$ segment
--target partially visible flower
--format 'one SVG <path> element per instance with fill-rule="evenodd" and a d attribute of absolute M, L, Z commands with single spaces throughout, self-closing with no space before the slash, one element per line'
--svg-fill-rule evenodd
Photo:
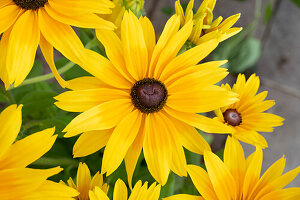
<path fill-rule="evenodd" d="M 103 184 L 103 179 L 102 175 L 99 174 L 99 172 L 96 173 L 92 179 L 91 176 L 90 171 L 88 167 L 85 163 L 80 163 L 78 167 L 77 176 L 76 181 L 77 185 L 73 182 L 72 178 L 69 178 L 68 182 L 67 182 L 69 186 L 75 189 L 80 193 L 78 197 L 74 198 L 80 200 L 89 200 L 90 198 L 89 193 L 90 191 L 95 189 L 95 187 L 100 188 L 103 192 L 103 193 L 107 194 L 109 187 L 107 184 Z"/>
<path fill-rule="evenodd" d="M 221 42 L 227 39 L 240 32 L 243 28 L 231 28 L 236 22 L 240 18 L 240 14 L 233 15 L 222 22 L 223 18 L 221 16 L 213 21 L 213 10 L 216 4 L 216 0 L 204 0 L 199 8 L 195 14 L 193 13 L 194 0 L 190 0 L 185 12 L 184 12 L 179 0 L 175 1 L 175 5 L 176 15 L 180 16 L 181 22 L 181 26 L 189 22 L 191 19 L 194 20 L 194 25 L 193 30 L 188 40 L 194 44 L 194 45 L 198 45 L 203 43 L 214 38 L 218 38 Z"/>
<path fill-rule="evenodd" d="M 64 137 L 72 137 L 82 133 L 75 144 L 73 149 L 74 157 L 81 157 L 89 155 L 105 147 L 101 172 L 108 176 L 114 172 L 125 159 L 126 168 L 129 185 L 131 181 L 136 164 L 142 150 L 149 170 L 153 177 L 162 185 L 166 184 L 170 170 L 181 176 L 186 176 L 186 160 L 183 147 L 198 154 L 202 154 L 204 150 L 210 149 L 209 145 L 194 127 L 210 133 L 228 133 L 232 129 L 220 122 L 198 114 L 208 112 L 233 103 L 237 101 L 237 94 L 215 85 L 228 74 L 227 69 L 219 67 L 227 61 L 219 61 L 197 64 L 205 57 L 216 48 L 219 42 L 215 39 L 193 48 L 179 55 L 178 54 L 193 28 L 192 20 L 180 29 L 180 18 L 175 15 L 168 21 L 157 43 L 153 26 L 148 18 L 144 17 L 138 18 L 130 11 L 126 11 L 121 26 L 121 39 L 112 31 L 103 30 L 97 36 L 104 46 L 108 59 L 90 50 L 85 52 L 91 56 L 85 66 L 94 77 L 82 77 L 69 81 L 69 87 L 72 91 L 65 92 L 56 97 L 56 105 L 60 108 L 72 112 L 82 112 L 63 130 L 67 132 Z"/>
<path fill-rule="evenodd" d="M 188 165 L 187 170 L 195 186 L 202 197 L 183 194 L 171 196 L 163 200 L 248 200 L 296 200 L 300 199 L 300 188 L 298 187 L 282 189 L 287 185 L 300 173 L 300 166 L 284 174 L 282 174 L 284 170 L 286 160 L 284 156 L 276 162 L 261 176 L 261 172 L 263 157 L 263 152 L 261 148 L 257 147 L 255 152 L 246 159 L 245 158 L 243 149 L 240 143 L 235 138 L 228 136 L 224 151 L 224 162 L 216 155 L 211 152 L 207 151 L 204 154 L 204 160 L 207 172 L 201 167 L 193 165 Z"/>
<path fill-rule="evenodd" d="M 0 192 L 1 200 L 14 200 L 51 199 L 55 200 L 59 198 L 71 199 L 78 194 L 76 191 L 69 187 L 47 180 L 47 178 L 59 173 L 62 169 L 58 167 L 50 169 L 42 169 L 44 170 L 25 168 L 30 164 L 38 159 L 43 155 L 50 150 L 56 139 L 57 135 L 54 136 L 54 128 L 44 130 L 40 132 L 31 135 L 14 143 L 21 127 L 22 119 L 21 106 L 11 105 L 4 110 L 0 115 L 0 125 L 1 123 L 0 132 Z"/>
<path fill-rule="evenodd" d="M 112 23 L 101 18 L 95 14 L 110 14 L 114 4 L 108 0 L 0 0 L 0 35 L 3 33 L 0 44 L 0 76 L 7 89 L 12 83 L 16 87 L 22 83 L 31 70 L 35 59 L 36 51 L 39 45 L 46 60 L 58 82 L 64 87 L 68 84 L 60 77 L 55 66 L 53 58 L 53 47 L 62 53 L 68 59 L 77 64 L 85 62 L 84 46 L 83 45 L 71 26 L 86 28 L 101 29 L 114 29 L 115 27 Z"/>
<path fill-rule="evenodd" d="M 235 103 L 228 106 L 223 107 L 215 111 L 217 117 L 216 119 L 224 123 L 233 129 L 232 136 L 246 143 L 254 145 L 258 145 L 263 148 L 268 147 L 268 145 L 264 137 L 263 137 L 256 131 L 267 132 L 273 132 L 273 127 L 280 126 L 283 124 L 283 118 L 273 114 L 263 112 L 275 105 L 275 100 L 268 100 L 264 101 L 266 97 L 268 92 L 266 91 L 256 94 L 258 90 L 260 83 L 259 77 L 254 74 L 246 81 L 245 76 L 239 73 L 236 83 L 232 88 L 227 84 L 221 86 L 224 88 L 235 93 L 239 94 L 239 101 Z"/>
<path fill-rule="evenodd" d="M 160 195 L 160 191 L 161 189 L 160 185 L 156 185 L 156 183 L 153 183 L 148 189 L 148 183 L 146 182 L 143 186 L 141 181 L 138 181 L 134 187 L 132 191 L 130 196 L 128 198 L 127 189 L 127 188 L 124 182 L 120 179 L 118 179 L 115 185 L 114 190 L 113 196 L 113 200 L 158 200 Z M 92 191 L 90 191 L 90 200 L 109 200 L 109 199 L 105 193 L 98 187 L 97 187 Z"/>

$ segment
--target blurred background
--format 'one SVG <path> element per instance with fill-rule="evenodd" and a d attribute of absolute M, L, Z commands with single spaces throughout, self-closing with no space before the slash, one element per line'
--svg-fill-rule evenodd
<path fill-rule="evenodd" d="M 274 132 L 263 134 L 269 144 L 269 148 L 264 151 L 263 171 L 278 159 L 285 155 L 287 159 L 286 171 L 297 167 L 300 163 L 300 49 L 300 0 L 218 0 L 214 12 L 214 19 L 222 15 L 224 19 L 236 13 L 241 13 L 241 17 L 235 26 L 245 28 L 242 32 L 221 44 L 206 60 L 229 60 L 228 68 L 231 73 L 224 81 L 231 84 L 235 82 L 238 73 L 244 73 L 249 77 L 253 72 L 260 76 L 261 82 L 260 91 L 269 90 L 268 99 L 276 99 L 276 105 L 268 111 L 285 118 L 284 126 L 276 128 Z M 43 157 L 29 167 L 47 168 L 59 165 L 65 168 L 63 172 L 52 179 L 57 181 L 62 180 L 66 181 L 70 177 L 75 177 L 79 162 L 87 162 L 92 174 L 100 170 L 101 162 L 100 158 L 103 154 L 103 149 L 87 157 L 75 159 L 72 158 L 72 148 L 77 138 L 63 138 L 62 129 L 78 114 L 62 111 L 54 105 L 54 97 L 64 91 L 53 78 L 42 55 L 38 52 L 35 64 L 27 80 L 20 87 L 6 91 L 0 86 L 0 110 L 11 104 L 23 104 L 23 125 L 18 140 L 43 129 L 55 126 L 59 137 L 51 150 Z M 144 10 L 146 14 L 155 26 L 156 34 L 160 34 L 168 18 L 174 13 L 174 6 L 175 0 L 145 0 Z M 177 193 L 197 194 L 189 178 L 184 179 L 171 174 L 168 183 L 162 190 L 162 197 Z M 56 52 L 56 64 L 65 79 L 68 80 L 88 74 L 78 66 L 73 64 Z M 105 55 L 103 47 L 96 39 L 94 31 L 86 29 L 75 29 L 85 46 Z M 211 143 L 213 151 L 221 156 L 227 135 L 202 135 Z M 134 176 L 134 183 L 139 179 L 153 183 L 153 179 L 147 170 L 146 165 L 141 155 Z M 110 186 L 120 177 L 125 181 L 127 180 L 125 169 L 123 163 L 116 172 L 106 179 Z M 188 163 L 201 165 L 202 161 L 201 156 L 186 152 Z M 289 186 L 300 186 L 300 175 Z M 255 149 L 245 144 L 246 155 L 248 155 Z M 203 0 L 195 0 L 194 10 L 197 10 Z M 37 82 L 35 78 L 42 76 L 47 81 Z M 187 5 L 188 0 L 180 0 L 183 7 Z M 142 2 L 142 0 L 133 0 L 137 2 Z"/>
<path fill-rule="evenodd" d="M 264 160 L 263 169 L 264 171 L 273 163 L 284 155 L 287 157 L 286 171 L 295 168 L 300 164 L 300 0 L 217 0 L 216 6 L 214 10 L 214 19 L 222 15 L 224 19 L 236 13 L 241 13 L 241 17 L 238 21 L 235 26 L 240 27 L 244 27 L 244 32 L 222 43 L 216 51 L 212 54 L 210 58 L 215 60 L 225 59 L 229 59 L 229 69 L 232 73 L 225 81 L 231 83 L 235 82 L 236 73 L 244 73 L 248 75 L 255 73 L 260 76 L 261 82 L 260 92 L 265 90 L 270 91 L 267 98 L 276 100 L 276 105 L 268 111 L 285 118 L 284 126 L 275 128 L 273 133 L 267 133 L 263 134 L 269 144 L 269 148 L 264 150 Z M 157 30 L 162 30 L 163 27 L 170 14 L 174 13 L 174 0 L 146 0 L 145 8 L 147 13 Z M 217 151 L 224 146 L 226 136 L 215 135 L 212 143 L 214 151 Z M 300 186 L 300 175 L 288 186 Z M 246 154 L 248 155 L 255 149 L 245 144 Z M 195 0 L 195 4 L 194 9 L 197 9 L 203 0 Z M 189 2 L 181 0 L 183 4 Z"/>

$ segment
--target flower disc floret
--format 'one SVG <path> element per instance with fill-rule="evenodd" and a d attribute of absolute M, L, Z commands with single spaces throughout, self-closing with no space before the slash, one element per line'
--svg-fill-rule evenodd
<path fill-rule="evenodd" d="M 13 0 L 15 4 L 24 9 L 29 10 L 36 10 L 41 7 L 45 7 L 43 6 L 49 1 L 47 0 Z"/>

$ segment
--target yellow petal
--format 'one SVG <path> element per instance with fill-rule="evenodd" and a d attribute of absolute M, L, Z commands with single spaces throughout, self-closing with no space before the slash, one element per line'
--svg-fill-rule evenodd
<path fill-rule="evenodd" d="M 197 196 L 185 194 L 177 194 L 179 195 L 175 195 L 165 198 L 162 199 L 164 200 L 204 200 L 204 198 L 200 196 Z M 177 2 L 179 2 L 178 0 Z M 209 200 L 208 198 L 207 200 Z"/>
<path fill-rule="evenodd" d="M 40 47 L 45 59 L 49 66 L 56 79 L 60 85 L 64 88 L 68 86 L 68 83 L 62 78 L 58 72 L 54 62 L 53 55 L 53 46 L 46 40 L 42 34 L 40 36 L 40 44 L 39 42 Z"/>
<path fill-rule="evenodd" d="M 197 189 L 199 193 L 203 196 L 204 199 L 209 200 L 214 200 L 218 199 L 215 192 L 211 181 L 209 177 L 207 172 L 205 170 L 198 166 L 192 165 L 188 165 L 187 169 L 188 173 L 191 178 L 193 183 Z"/>
<path fill-rule="evenodd" d="M 131 146 L 135 139 L 140 129 L 142 117 L 142 115 L 139 110 L 135 110 L 129 114 L 122 119 L 118 124 L 114 130 L 106 146 L 103 157 L 102 164 L 102 173 L 108 172 L 107 173 L 107 175 L 109 175 L 115 171 L 119 166 L 122 162 L 130 146 Z"/>
<path fill-rule="evenodd" d="M 47 129 L 40 132 L 38 132 L 18 141 L 12 145 L 5 155 L 0 160 L 0 169 L 19 168 L 25 167 L 38 159 L 51 149 L 57 137 L 57 135 L 53 136 L 54 132 L 55 132 L 55 128 L 50 128 L 52 129 Z"/>
<path fill-rule="evenodd" d="M 18 6 L 14 5 L 9 5 L 2 8 L 1 3 L 0 5 L 0 20 L 1 18 L 0 27 L 0 34 L 1 34 L 7 30 L 7 29 L 11 27 L 19 15 L 20 13 L 21 15 L 21 10 Z"/>
<path fill-rule="evenodd" d="M 2 158 L 8 152 L 10 147 L 15 140 L 20 130 L 22 122 L 22 111 L 21 113 L 22 106 L 12 105 L 3 110 L 0 116 L 0 122 L 1 126 L 0 131 L 0 158 Z"/>
<path fill-rule="evenodd" d="M 168 136 L 168 131 L 166 125 L 158 115 L 158 113 L 153 114 L 149 114 L 146 118 L 145 127 L 146 130 L 144 143 L 143 148 L 145 158 L 149 171 L 156 181 L 158 181 L 161 185 L 165 185 L 167 181 L 170 169 L 170 165 L 169 164 L 172 157 L 172 148 L 170 143 L 170 139 Z"/>
<path fill-rule="evenodd" d="M 55 97 L 55 99 L 59 101 L 55 103 L 58 107 L 70 112 L 83 112 L 105 102 L 118 99 L 126 99 L 130 98 L 129 93 L 122 90 L 116 89 L 100 88 L 98 89 L 78 90 L 65 92 Z"/>
<path fill-rule="evenodd" d="M 72 28 L 68 25 L 59 22 L 50 17 L 47 13 L 45 9 L 46 8 L 40 8 L 38 11 L 39 23 L 39 27 L 40 25 L 41 32 L 45 38 L 49 43 L 66 57 L 73 62 L 77 64 L 81 64 L 85 62 L 85 57 L 86 57 L 83 44 L 82 44 L 80 40 Z"/>
<path fill-rule="evenodd" d="M 150 20 L 146 17 L 140 17 L 140 19 L 139 20 L 142 26 L 144 36 L 148 52 L 148 59 L 150 65 L 150 62 L 156 43 L 155 31 L 153 26 Z"/>
<path fill-rule="evenodd" d="M 134 79 L 129 73 L 126 67 L 124 58 L 123 53 L 122 44 L 120 39 L 116 34 L 114 31 L 103 30 L 97 29 L 96 31 L 96 35 L 99 40 L 103 45 L 105 48 L 106 54 L 110 61 L 113 65 L 126 79 L 134 84 L 135 80 Z"/>
<path fill-rule="evenodd" d="M 81 135 L 80 136 L 74 145 L 73 149 L 73 153 L 74 157 L 84 157 L 96 152 L 97 151 L 103 148 L 107 143 L 113 131 L 112 129 L 107 129 L 109 130 L 92 131 L 86 132 Z"/>
<path fill-rule="evenodd" d="M 106 29 L 110 30 L 115 28 L 115 25 L 111 22 L 107 21 L 92 13 L 87 13 L 79 15 L 69 16 L 61 12 L 59 12 L 55 9 L 56 8 L 49 5 L 51 4 L 45 4 L 45 9 L 48 14 L 54 19 L 62 23 L 74 26 L 85 28 L 89 28 Z"/>
<path fill-rule="evenodd" d="M 98 187 L 97 188 L 96 186 L 94 191 L 89 191 L 89 196 L 90 200 L 109 200 L 109 199 L 105 193 Z"/>
<path fill-rule="evenodd" d="M 38 20 L 37 15 L 33 10 L 28 10 L 22 14 L 16 22 L 11 32 L 9 41 L 8 45 L 7 56 L 7 67 L 10 84 L 15 83 L 14 85 L 17 86 L 21 84 L 24 80 L 31 70 L 34 62 L 36 52 L 40 38 L 40 34 Z"/>
<path fill-rule="evenodd" d="M 109 186 L 107 184 L 103 184 L 103 176 L 98 172 L 97 172 L 92 179 L 90 186 L 90 189 L 94 189 L 95 187 L 99 187 L 100 189 L 106 193 L 108 192 Z"/>
<path fill-rule="evenodd" d="M 114 192 L 113 195 L 113 199 L 116 200 L 127 200 L 127 188 L 124 182 L 120 179 L 119 178 L 115 184 Z"/>
<path fill-rule="evenodd" d="M 12 27 L 7 30 L 7 31 L 2 34 L 2 37 L 0 41 L 0 73 L 0 77 L 3 82 L 5 86 L 6 90 L 8 89 L 10 85 L 9 81 L 8 74 L 6 66 L 6 62 L 7 54 L 8 44 Z"/>
<path fill-rule="evenodd" d="M 104 88 L 102 87 L 106 88 L 108 87 L 109 89 L 109 86 L 101 81 L 95 77 L 89 76 L 82 76 L 84 77 L 79 77 L 68 81 L 68 88 L 72 90 L 84 90 L 91 89 Z"/>
<path fill-rule="evenodd" d="M 129 12 L 125 12 L 121 26 L 121 34 L 123 51 L 126 65 L 126 67 L 131 75 L 137 81 L 142 79 L 145 77 L 148 67 L 148 53 L 146 44 L 141 23 L 139 21 L 135 15 L 130 11 Z"/>
<path fill-rule="evenodd" d="M 268 146 L 268 145 L 264 137 L 259 134 L 258 132 L 250 130 L 251 131 L 244 130 L 246 131 L 239 132 L 241 131 L 237 131 L 233 136 L 243 142 L 254 145 L 255 146 L 260 146 L 262 148 L 267 148 Z M 239 130 L 241 129 L 237 129 L 235 130 Z"/>
<path fill-rule="evenodd" d="M 12 0 L 2 0 L 0 3 L 0 8 L 1 8 L 8 5 L 8 4 L 12 4 L 13 3 Z"/>
<path fill-rule="evenodd" d="M 269 193 L 262 197 L 260 200 L 270 200 L 277 199 L 292 200 L 296 200 L 300 199 L 300 188 L 298 187 L 296 188 L 289 188 L 281 190 L 277 190 Z"/>
<path fill-rule="evenodd" d="M 91 182 L 91 176 L 90 171 L 88 167 L 85 163 L 79 163 L 77 174 L 77 189 L 80 194 L 79 197 L 81 199 L 88 199 L 90 186 Z"/>
<path fill-rule="evenodd" d="M 125 165 L 128 179 L 128 183 L 131 190 L 132 188 L 132 180 L 133 174 L 135 170 L 136 165 L 141 153 L 143 145 L 145 134 L 145 115 L 143 115 L 143 117 L 141 125 L 139 132 L 131 146 L 128 150 L 125 157 Z"/>
<path fill-rule="evenodd" d="M 238 194 L 236 188 L 237 188 L 236 184 L 237 184 L 229 170 L 225 164 L 221 161 L 219 157 L 211 152 L 205 150 L 204 155 L 204 159 L 208 174 L 219 200 L 229 200 L 236 199 Z"/>
<path fill-rule="evenodd" d="M 98 130 L 102 130 L 109 129 L 115 127 L 118 122 L 132 110 L 132 104 L 130 99 L 123 99 L 119 100 L 115 100 L 103 103 L 84 112 L 73 119 L 70 123 L 63 131 L 66 132 L 65 137 L 72 137 L 79 134 L 83 132 Z"/>
<path fill-rule="evenodd" d="M 177 119 L 185 123 L 195 127 L 205 132 L 212 133 L 230 133 L 234 131 L 232 128 L 216 120 L 197 114 L 193 113 L 189 113 L 177 111 L 167 106 L 165 106 L 164 109 L 168 114 Z"/>

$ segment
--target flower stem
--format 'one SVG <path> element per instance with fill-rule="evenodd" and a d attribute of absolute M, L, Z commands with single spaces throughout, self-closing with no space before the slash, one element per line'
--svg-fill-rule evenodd
<path fill-rule="evenodd" d="M 43 157 L 39 159 L 31 164 L 32 165 L 36 165 L 49 167 L 60 166 L 74 166 L 74 167 L 78 165 L 78 162 L 76 160 L 69 158 L 51 158 Z"/>

